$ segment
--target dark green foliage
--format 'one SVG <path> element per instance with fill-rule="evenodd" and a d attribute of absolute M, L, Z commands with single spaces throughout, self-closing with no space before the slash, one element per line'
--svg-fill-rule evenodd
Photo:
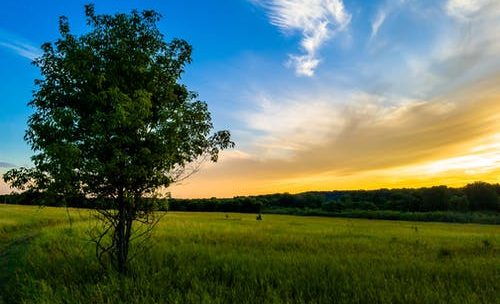
<path fill-rule="evenodd" d="M 454 195 L 450 197 L 449 201 L 449 205 L 451 210 L 460 211 L 464 212 L 470 210 L 468 201 L 467 196 L 458 194 L 459 195 Z"/>
<path fill-rule="evenodd" d="M 126 260 L 132 222 L 136 220 L 150 224 L 151 205 L 142 201 L 143 196 L 154 196 L 156 191 L 192 173 L 191 163 L 207 158 L 216 161 L 219 151 L 233 146 L 228 130 L 211 133 L 213 127 L 207 105 L 179 81 L 186 65 L 191 62 L 191 47 L 185 40 L 175 39 L 166 43 L 156 24 L 161 16 L 153 11 L 133 11 L 129 14 L 96 15 L 92 5 L 86 5 L 85 10 L 89 31 L 79 36 L 71 33 L 67 17 L 61 17 L 59 23 L 60 38 L 55 43 L 46 43 L 42 46 L 43 54 L 33 62 L 40 69 L 42 78 L 35 81 L 36 89 L 29 105 L 35 110 L 29 120 L 25 138 L 35 152 L 32 158 L 35 168 L 10 170 L 3 177 L 15 187 L 27 187 L 33 190 L 48 193 L 63 200 L 83 196 L 96 198 L 96 203 L 107 202 L 103 205 L 96 204 L 106 222 L 111 226 L 104 229 L 115 233 L 112 245 L 121 249 L 113 254 L 121 271 Z M 103 247 L 103 252 L 110 252 L 108 247 Z M 118 212 L 108 211 L 110 207 Z"/>
<path fill-rule="evenodd" d="M 348 201 L 346 202 L 331 201 L 329 202 L 325 202 L 321 205 L 321 209 L 332 212 L 339 212 L 345 210 L 377 210 L 378 208 L 374 203 L 370 202 L 363 201 L 357 202 Z"/>
<path fill-rule="evenodd" d="M 500 214 L 494 209 L 485 209 L 480 212 L 472 212 L 465 190 L 468 186 L 464 188 L 450 188 L 443 186 L 415 189 L 385 189 L 375 190 L 316 192 L 308 192 L 295 195 L 287 193 L 244 197 L 199 199 L 177 199 L 159 200 L 161 210 L 257 213 L 266 213 L 328 216 L 419 221 L 433 221 L 471 223 L 487 223 L 496 224 L 500 223 Z M 31 196 L 22 194 L 15 200 L 6 195 L 4 200 L 11 203 L 30 204 Z M 80 202 L 72 206 L 93 206 L 96 202 L 88 201 Z M 498 188 L 498 184 L 480 188 L 487 191 Z M 51 202 L 57 202 L 57 199 L 45 200 Z"/>
<path fill-rule="evenodd" d="M 305 216 L 320 216 L 329 217 L 352 218 L 361 218 L 366 219 L 410 221 L 433 222 L 466 223 L 496 224 L 500 224 L 500 215 L 496 212 L 470 212 L 466 213 L 462 212 L 444 211 L 416 212 L 409 212 L 386 210 L 348 210 L 331 212 L 320 209 L 306 209 L 284 208 L 274 208 L 270 209 L 264 209 L 262 213 L 275 214 L 285 214 Z"/>
<path fill-rule="evenodd" d="M 449 206 L 448 201 L 448 190 L 446 186 L 435 186 L 430 188 L 425 188 L 421 190 L 422 196 L 422 211 L 437 211 L 448 210 Z"/>
<path fill-rule="evenodd" d="M 197 211 L 220 212 L 230 212 L 253 213 L 259 213 L 263 203 L 254 197 L 236 197 L 231 199 L 217 199 L 213 198 L 209 199 L 170 199 L 167 201 L 168 205 L 168 210 L 177 211 Z"/>
<path fill-rule="evenodd" d="M 338 202 L 333 200 L 331 201 L 327 201 L 322 204 L 321 209 L 330 212 L 339 212 L 343 210 L 344 205 L 340 202 Z"/>
<path fill-rule="evenodd" d="M 464 192 L 469 200 L 471 210 L 500 210 L 499 206 L 499 197 L 496 191 L 495 186 L 484 182 L 475 182 L 464 187 Z"/>
<path fill-rule="evenodd" d="M 308 207 L 309 208 L 321 208 L 322 205 L 325 201 L 325 197 L 322 195 L 318 193 L 311 192 L 307 192 L 307 193 L 298 194 L 297 197 L 297 201 L 296 206 L 300 208 Z"/>

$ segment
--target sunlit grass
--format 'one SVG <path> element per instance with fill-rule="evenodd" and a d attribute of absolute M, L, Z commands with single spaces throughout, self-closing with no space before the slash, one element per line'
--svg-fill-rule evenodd
<path fill-rule="evenodd" d="M 131 273 L 123 279 L 110 270 L 102 270 L 94 258 L 94 248 L 87 235 L 90 222 L 86 211 L 69 210 L 73 223 L 70 227 L 66 210 L 62 208 L 43 208 L 0 205 L 0 248 L 8 261 L 0 265 L 9 275 L 0 277 L 4 284 L 4 299 L 8 302 L 37 303 L 185 303 L 319 303 L 495 303 L 499 294 L 500 264 L 499 251 L 500 227 L 488 225 L 427 223 L 265 215 L 263 221 L 256 221 L 255 215 L 211 213 L 168 213 L 156 228 L 147 250 L 141 250 L 131 264 Z"/>

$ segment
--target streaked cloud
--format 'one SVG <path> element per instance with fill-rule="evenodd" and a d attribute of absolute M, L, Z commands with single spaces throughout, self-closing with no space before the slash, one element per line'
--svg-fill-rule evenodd
<path fill-rule="evenodd" d="M 325 140 L 336 129 L 334 124 L 339 124 L 342 119 L 334 104 L 325 99 L 321 96 L 300 96 L 300 94 L 289 95 L 291 96 L 277 97 L 267 96 L 261 95 L 258 100 L 258 107 L 253 111 L 242 113 L 241 115 L 249 131 L 255 134 L 260 134 L 251 139 L 251 143 L 261 159 L 286 158 L 298 152 L 308 148 L 309 146 Z"/>
<path fill-rule="evenodd" d="M 424 172 L 435 174 L 439 173 L 459 170 L 469 174 L 473 174 L 490 171 L 491 170 L 500 167 L 500 150 L 497 146 L 496 150 L 481 153 L 477 153 L 469 155 L 453 157 L 452 158 L 440 160 L 429 164 L 420 169 Z"/>
<path fill-rule="evenodd" d="M 372 28 L 371 35 L 372 40 L 377 34 L 380 28 L 384 22 L 387 16 L 387 11 L 385 10 L 379 10 L 377 14 L 373 20 L 371 24 L 371 30 Z"/>
<path fill-rule="evenodd" d="M 445 7 L 447 14 L 462 21 L 466 21 L 471 18 L 478 15 L 483 9 L 488 8 L 496 2 L 496 0 L 448 0 Z M 498 8 L 498 3 L 496 4 L 497 8 Z"/>
<path fill-rule="evenodd" d="M 392 1 L 387 1 L 379 7 L 371 22 L 371 31 L 370 40 L 376 37 L 380 29 L 389 16 L 395 13 L 399 9 L 401 9 L 408 0 L 390 0 Z"/>
<path fill-rule="evenodd" d="M 351 16 L 346 10 L 342 0 L 311 0 L 307 1 L 299 0 L 271 0 L 265 1 L 252 1 L 262 6 L 268 11 L 270 22 L 286 33 L 290 33 L 299 32 L 302 36 L 300 44 L 303 54 L 297 55 L 293 54 L 289 55 L 289 65 L 295 68 L 296 75 L 312 77 L 316 69 L 320 62 L 318 52 L 322 45 L 338 33 L 346 29 L 351 20 Z"/>
<path fill-rule="evenodd" d="M 33 60 L 38 57 L 42 54 L 41 48 L 33 46 L 33 43 L 29 42 L 25 39 L 21 38 L 16 35 L 0 30 L 0 47 L 8 50 L 20 56 L 28 59 Z"/>
<path fill-rule="evenodd" d="M 440 184 L 459 186 L 478 180 L 500 183 L 500 87 L 500 37 L 498 31 L 493 31 L 500 21 L 499 5 L 490 1 L 469 15 L 467 22 L 452 15 L 440 3 L 424 12 L 419 11 L 418 22 L 430 17 L 434 23 L 432 40 L 422 40 L 415 49 L 392 43 L 388 35 L 388 51 L 382 50 L 358 65 L 363 72 L 363 81 L 353 86 L 339 87 L 325 79 L 325 85 L 306 86 L 275 94 L 269 90 L 254 96 L 255 108 L 240 115 L 247 126 L 246 134 L 253 134 L 253 149 L 246 150 L 245 158 L 223 158 L 221 162 L 194 177 L 189 187 L 172 187 L 174 196 L 201 196 L 209 189 L 213 195 L 226 196 L 276 192 L 296 192 L 312 190 L 347 189 L 370 189 L 384 187 L 416 187 Z M 407 5 L 393 8 L 382 6 L 373 14 L 375 23 L 378 11 L 386 15 L 375 30 L 375 36 L 382 26 L 387 26 L 390 34 L 392 24 L 383 24 L 396 9 L 407 10 Z M 422 8 L 415 4 L 398 17 L 403 18 Z M 392 50 L 404 53 L 399 57 L 393 56 Z M 374 90 L 372 84 L 385 83 Z"/>
<path fill-rule="evenodd" d="M 497 72 L 500 65 L 500 32 L 494 30 L 500 23 L 500 2 L 485 0 L 449 0 L 444 12 L 452 17 L 452 21 L 441 33 L 432 49 L 425 55 L 421 55 L 419 59 L 413 62 L 419 71 L 415 77 L 428 80 L 425 84 L 428 88 L 432 87 L 434 91 L 458 89 L 484 77 L 485 75 Z"/>
<path fill-rule="evenodd" d="M 365 96 L 363 102 L 337 107 L 337 114 L 333 117 L 342 117 L 339 121 L 332 120 L 334 128 L 308 145 L 304 145 L 286 158 L 263 158 L 259 153 L 247 154 L 243 157 L 222 158 L 221 163 L 205 168 L 187 184 L 171 188 L 174 196 L 202 196 L 209 188 L 212 195 L 223 196 L 276 192 L 295 192 L 313 190 L 375 188 L 382 187 L 408 187 L 427 186 L 439 183 L 457 186 L 476 180 L 498 181 L 500 154 L 499 148 L 500 110 L 500 91 L 491 87 L 500 77 L 494 77 L 469 87 L 428 101 L 414 100 L 399 104 L 386 103 L 377 96 Z M 301 127 L 315 129 L 314 120 L 303 123 Z M 318 121 L 332 114 L 318 115 Z M 289 140 L 298 140 L 292 136 Z"/>

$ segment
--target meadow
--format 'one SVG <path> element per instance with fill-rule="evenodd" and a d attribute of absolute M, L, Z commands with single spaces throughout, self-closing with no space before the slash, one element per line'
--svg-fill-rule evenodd
<path fill-rule="evenodd" d="M 500 285 L 500 226 L 492 225 L 415 222 L 277 215 L 264 215 L 261 222 L 253 214 L 223 213 L 169 212 L 162 219 L 145 249 L 136 251 L 127 276 L 121 277 L 110 269 L 103 269 L 95 259 L 93 242 L 89 242 L 88 228 L 94 224 L 88 210 L 28 206 L 0 205 L 0 303 L 465 303 L 499 303 Z"/>

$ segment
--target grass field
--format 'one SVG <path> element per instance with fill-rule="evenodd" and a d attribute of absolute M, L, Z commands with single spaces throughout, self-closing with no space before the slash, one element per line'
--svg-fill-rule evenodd
<path fill-rule="evenodd" d="M 94 257 L 94 245 L 88 241 L 87 229 L 91 224 L 87 211 L 68 210 L 73 222 L 70 226 L 66 209 L 0 205 L 0 302 L 9 303 L 317 303 L 499 303 L 500 287 L 500 226 L 469 224 L 426 223 L 270 215 L 264 215 L 263 221 L 255 221 L 255 215 L 210 213 L 168 213 L 157 227 L 147 250 L 141 251 L 132 262 L 130 275 L 122 279 L 113 272 L 102 270 Z"/>

